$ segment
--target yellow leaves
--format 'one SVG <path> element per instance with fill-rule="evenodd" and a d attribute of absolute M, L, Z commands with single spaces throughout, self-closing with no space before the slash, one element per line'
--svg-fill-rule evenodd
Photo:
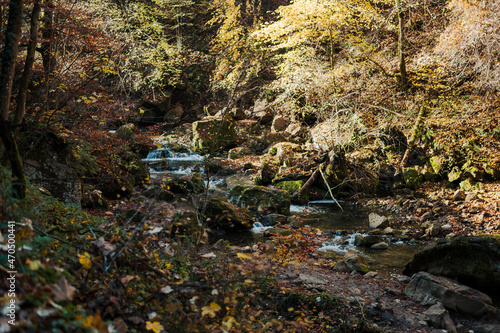
<path fill-rule="evenodd" d="M 204 306 L 202 309 L 202 316 L 208 315 L 212 318 L 214 318 L 217 312 L 221 310 L 221 308 L 217 303 L 213 302 L 208 306 Z"/>
<path fill-rule="evenodd" d="M 253 258 L 249 255 L 242 253 L 237 253 L 237 255 L 239 258 L 246 259 L 251 259 Z"/>
<path fill-rule="evenodd" d="M 223 320 L 222 325 L 225 330 L 229 330 L 235 325 L 237 325 L 237 322 L 235 318 L 231 316 L 228 316 Z"/>
<path fill-rule="evenodd" d="M 147 321 L 146 324 L 146 328 L 147 330 L 151 330 L 155 333 L 160 333 L 165 328 L 158 322 L 153 322 Z"/>
<path fill-rule="evenodd" d="M 92 263 L 90 255 L 86 252 L 83 254 L 78 254 L 79 262 L 85 269 L 90 269 Z"/>
<path fill-rule="evenodd" d="M 26 264 L 28 264 L 29 269 L 33 271 L 35 271 L 39 269 L 40 268 L 44 268 L 44 265 L 40 262 L 42 261 L 38 260 L 31 261 L 29 258 L 26 262 Z"/>

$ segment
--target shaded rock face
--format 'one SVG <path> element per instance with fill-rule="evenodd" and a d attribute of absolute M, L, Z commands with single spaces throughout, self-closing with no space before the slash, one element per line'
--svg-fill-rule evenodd
<path fill-rule="evenodd" d="M 493 296 L 500 296 L 500 242 L 494 238 L 486 237 L 468 237 L 463 236 L 454 238 L 450 243 L 439 244 L 429 247 L 417 252 L 414 256 L 411 262 L 407 264 L 403 274 L 410 275 L 422 271 L 428 272 L 432 274 L 451 278 L 459 282 L 477 289 Z"/>
<path fill-rule="evenodd" d="M 493 306 L 491 298 L 487 295 L 479 291 L 446 278 L 434 276 L 425 272 L 419 272 L 414 276 L 405 289 L 405 295 L 419 302 L 424 305 L 432 305 L 440 303 L 447 309 L 463 314 L 472 316 L 476 318 L 492 319 L 496 319 L 500 318 L 498 309 Z"/>
<path fill-rule="evenodd" d="M 269 188 L 262 186 L 236 186 L 229 192 L 229 201 L 240 207 L 245 207 L 253 211 L 261 213 L 276 213 L 284 215 L 288 215 L 290 211 L 290 195 L 284 190 Z"/>
<path fill-rule="evenodd" d="M 72 150 L 71 146 L 55 135 L 48 134 L 46 140 L 40 143 L 38 147 L 29 152 L 24 162 L 24 166 L 25 172 L 31 183 L 45 188 L 55 197 L 67 204 L 72 204 L 81 205 L 82 193 L 82 184 L 80 176 L 76 170 L 77 164 L 76 157 Z"/>

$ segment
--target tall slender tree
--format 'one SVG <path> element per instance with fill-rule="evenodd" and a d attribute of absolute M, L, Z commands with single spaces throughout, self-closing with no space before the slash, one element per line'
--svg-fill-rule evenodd
<path fill-rule="evenodd" d="M 22 163 L 16 142 L 12 134 L 12 129 L 8 118 L 11 102 L 12 90 L 18 47 L 22 24 L 22 12 L 24 4 L 24 0 L 12 0 L 9 4 L 9 8 L 8 21 L 6 29 L 4 46 L 0 62 L 1 63 L 0 80 L 0 136 L 4 145 L 5 151 L 10 161 L 13 175 L 13 196 L 20 198 L 24 198 L 26 194 L 26 178 L 23 169 Z"/>

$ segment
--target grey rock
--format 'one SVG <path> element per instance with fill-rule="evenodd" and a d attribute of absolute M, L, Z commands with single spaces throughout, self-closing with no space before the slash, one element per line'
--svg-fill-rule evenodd
<path fill-rule="evenodd" d="M 465 192 L 463 190 L 459 189 L 458 189 L 454 192 L 453 199 L 451 200 L 456 201 L 461 201 L 465 200 Z"/>
<path fill-rule="evenodd" d="M 389 246 L 387 242 L 380 242 L 378 243 L 377 243 L 371 246 L 370 248 L 376 250 L 384 250 L 389 248 Z"/>
<path fill-rule="evenodd" d="M 437 303 L 424 312 L 427 317 L 427 323 L 432 327 L 440 329 L 446 329 L 450 333 L 456 333 L 457 331 L 456 327 L 451 318 L 448 311 L 444 307 L 441 303 Z"/>
<path fill-rule="evenodd" d="M 378 228 L 383 229 L 389 226 L 389 221 L 387 217 L 379 215 L 375 213 L 370 213 L 369 216 L 369 224 L 370 228 L 376 229 Z"/>
<path fill-rule="evenodd" d="M 440 303 L 447 309 L 478 318 L 489 318 L 487 319 L 500 318 L 498 309 L 492 306 L 491 297 L 479 291 L 446 278 L 434 276 L 425 272 L 418 272 L 412 279 L 405 289 L 405 295 L 419 302 L 424 305 L 432 305 Z"/>

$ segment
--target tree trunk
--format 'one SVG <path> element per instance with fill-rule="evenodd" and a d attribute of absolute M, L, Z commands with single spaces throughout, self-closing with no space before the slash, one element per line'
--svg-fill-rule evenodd
<path fill-rule="evenodd" d="M 14 125 L 21 124 L 25 113 L 26 101 L 28 89 L 28 85 L 32 74 L 35 57 L 37 42 L 39 26 L 39 18 L 41 7 L 40 0 L 36 0 L 33 9 L 31 19 L 30 36 L 25 63 L 24 69 L 21 80 L 18 94 L 15 114 L 15 118 Z"/>
<path fill-rule="evenodd" d="M 12 172 L 13 177 L 12 182 L 12 193 L 15 198 L 24 199 L 26 195 L 27 181 L 24 172 L 22 164 L 22 160 L 19 153 L 16 141 L 14 140 L 10 126 L 8 121 L 0 118 L 0 136 L 2 141 L 4 145 L 5 151 L 10 161 Z"/>
<path fill-rule="evenodd" d="M 416 137 L 417 135 L 418 129 L 422 121 L 425 114 L 425 106 L 421 106 L 421 107 L 413 128 L 411 132 L 410 137 L 408 141 L 407 148 L 402 159 L 398 169 L 394 175 L 398 175 L 402 173 L 403 168 L 407 165 L 411 151 L 414 149 Z"/>
<path fill-rule="evenodd" d="M 12 89 L 16 59 L 18 51 L 18 44 L 21 32 L 23 0 L 13 0 L 9 2 L 9 16 L 5 36 L 5 40 L 3 52 L 1 59 L 0 84 L 0 136 L 4 145 L 5 151 L 10 160 L 12 169 L 13 179 L 12 185 L 13 195 L 18 198 L 24 198 L 26 194 L 26 181 L 19 152 L 9 124 L 8 119 L 11 101 Z"/>
<path fill-rule="evenodd" d="M 12 87 L 18 49 L 18 44 L 20 36 L 22 23 L 22 9 L 24 0 L 12 0 L 9 4 L 9 14 L 5 37 L 4 49 L 1 58 L 0 87 L 0 115 L 4 120 L 8 119 L 11 101 Z"/>
<path fill-rule="evenodd" d="M 401 0 L 396 0 L 396 4 L 398 16 L 398 51 L 399 59 L 400 79 L 400 83 L 403 88 L 406 88 L 407 84 L 407 74 L 405 61 L 404 48 L 403 35 L 404 19 L 403 12 L 401 8 Z"/>
<path fill-rule="evenodd" d="M 44 11 L 42 20 L 41 35 L 43 41 L 40 49 L 41 51 L 43 67 L 46 75 L 50 75 L 55 69 L 56 65 L 55 42 L 54 41 L 55 34 L 54 25 L 54 6 L 51 0 L 45 0 L 46 4 Z"/>

